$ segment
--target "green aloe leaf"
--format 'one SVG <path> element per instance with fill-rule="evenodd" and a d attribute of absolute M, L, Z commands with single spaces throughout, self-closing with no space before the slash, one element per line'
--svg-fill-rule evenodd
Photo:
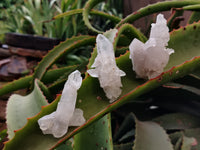
<path fill-rule="evenodd" d="M 138 118 L 135 118 L 136 126 L 136 138 L 134 142 L 134 145 L 133 150 L 157 150 L 173 150 L 173 148 L 172 144 L 171 144 L 168 136 L 165 131 L 161 126 L 156 123 L 152 122 L 147 122 L 149 121 L 143 122 L 136 119 Z"/>
<path fill-rule="evenodd" d="M 196 4 L 194 5 L 184 6 L 183 9 L 186 10 L 200 10 L 200 4 Z"/>
<path fill-rule="evenodd" d="M 2 143 L 3 139 L 4 141 L 7 136 L 7 130 L 5 129 L 1 131 L 0 132 L 0 143 L 1 141 Z"/>
<path fill-rule="evenodd" d="M 60 91 L 64 85 L 67 79 L 68 79 L 68 75 L 73 72 L 73 71 L 78 70 L 81 72 L 85 72 L 86 68 L 86 66 L 88 63 L 88 61 L 84 62 L 82 64 L 74 66 L 74 67 L 69 70 L 68 70 L 61 75 L 59 77 L 55 82 L 48 87 L 49 91 L 53 93 L 56 93 Z M 44 77 L 45 79 L 45 74 Z"/>
<path fill-rule="evenodd" d="M 177 25 L 176 18 L 182 16 L 183 16 L 184 11 L 182 10 L 176 9 L 178 10 L 172 10 L 172 12 L 171 17 L 168 19 L 167 24 L 168 28 L 169 26 L 169 31 L 173 31 L 171 30 L 176 29 L 179 27 L 179 22 Z"/>
<path fill-rule="evenodd" d="M 27 150 L 28 147 L 29 149 L 30 150 L 40 150 L 38 149 L 44 150 L 49 149 L 52 145 L 54 143 L 58 142 L 58 139 L 56 139 L 49 135 L 46 135 L 44 136 L 39 128 L 39 126 L 37 122 L 38 119 L 45 115 L 49 114 L 55 110 L 60 97 L 56 97 L 58 98 L 55 100 L 50 104 L 46 106 L 40 107 L 42 109 L 41 112 L 36 115 L 36 116 L 28 118 L 27 121 L 26 125 L 23 128 L 16 131 L 15 134 L 14 138 L 6 142 L 4 148 L 6 150 L 16 149 L 17 150 Z M 23 141 L 25 142 L 22 142 Z"/>
<path fill-rule="evenodd" d="M 72 143 L 73 142 L 69 140 L 67 141 L 58 147 L 53 150 L 73 150 Z"/>
<path fill-rule="evenodd" d="M 152 120 L 160 124 L 164 129 L 171 130 L 180 130 L 184 129 L 195 128 L 200 126 L 200 122 L 199 117 L 194 116 L 189 114 L 181 113 L 171 113 L 173 114 L 168 114 L 158 117 Z"/>
<path fill-rule="evenodd" d="M 44 108 L 41 113 L 31 119 L 25 127 L 17 132 L 15 138 L 6 145 L 5 149 L 13 148 L 22 150 L 27 148 L 23 145 L 28 143 L 28 147 L 31 149 L 35 149 L 41 146 L 44 149 L 54 148 L 67 140 L 88 126 L 93 122 L 99 119 L 104 115 L 109 112 L 121 106 L 131 100 L 133 100 L 137 97 L 154 89 L 157 87 L 170 81 L 184 76 L 200 68 L 200 56 L 200 52 L 199 50 L 200 46 L 200 42 L 197 41 L 200 39 L 198 32 L 200 31 L 199 24 L 194 24 L 186 27 L 186 30 L 182 28 L 176 31 L 172 32 L 169 47 L 174 48 L 175 52 L 170 59 L 169 65 L 165 68 L 165 72 L 159 76 L 155 78 L 148 81 L 137 79 L 132 69 L 131 61 L 129 58 L 129 52 L 121 56 L 116 60 L 118 66 L 121 70 L 125 71 L 127 75 L 121 79 L 123 84 L 122 93 L 118 100 L 111 104 L 109 104 L 108 100 L 99 85 L 98 79 L 87 76 L 84 80 L 81 87 L 78 92 L 77 103 L 77 107 L 83 110 L 85 119 L 87 120 L 85 124 L 77 128 L 75 127 L 70 127 L 68 133 L 64 137 L 60 139 L 56 139 L 49 135 L 43 135 L 39 128 L 37 124 L 37 120 L 44 115 L 55 111 L 56 107 L 56 101 Z"/>
<path fill-rule="evenodd" d="M 196 142 L 193 142 L 192 146 L 193 144 L 192 150 L 199 149 L 200 149 L 200 128 L 196 128 L 192 129 L 189 129 L 184 131 L 184 135 L 187 137 L 192 137 L 196 139 Z"/>
<path fill-rule="evenodd" d="M 98 4 L 99 3 L 105 1 L 103 0 L 88 0 L 84 7 L 83 12 L 83 19 L 85 23 L 86 26 L 93 31 L 97 33 L 103 33 L 103 32 L 96 29 L 90 24 L 89 18 L 89 14 L 92 8 Z"/>
<path fill-rule="evenodd" d="M 166 1 L 160 2 L 153 4 L 147 6 L 140 9 L 133 13 L 129 15 L 118 23 L 116 26 L 117 27 L 119 27 L 125 23 L 129 22 L 130 23 L 131 23 L 138 19 L 151 14 L 163 11 L 165 11 L 169 10 L 173 8 L 181 8 L 185 6 L 191 5 L 200 4 L 200 1 L 196 0 L 184 0 L 180 1 Z"/>
<path fill-rule="evenodd" d="M 198 10 L 199 11 L 194 11 L 190 17 L 188 23 L 191 24 L 195 22 L 198 22 L 200 19 L 200 11 Z"/>
<path fill-rule="evenodd" d="M 27 122 L 27 118 L 33 117 L 35 115 L 41 111 L 41 107 L 48 104 L 48 103 L 45 97 L 40 89 L 38 84 L 38 80 L 35 80 L 34 89 L 30 94 L 26 96 L 22 96 L 15 94 L 14 94 L 9 98 L 6 111 L 6 116 L 8 132 L 8 138 L 11 139 L 14 137 L 15 133 L 15 131 L 23 127 Z"/>
<path fill-rule="evenodd" d="M 183 140 L 181 148 L 181 150 L 191 150 L 192 146 L 198 145 L 197 144 L 197 142 L 195 138 L 191 137 L 189 137 L 183 136 Z"/>
<path fill-rule="evenodd" d="M 34 79 L 38 79 L 41 80 L 48 68 L 57 60 L 65 54 L 70 52 L 74 50 L 75 48 L 87 45 L 94 45 L 95 41 L 95 37 L 91 36 L 90 36 L 84 35 L 86 36 L 82 36 L 72 37 L 72 38 L 65 40 L 67 41 L 62 42 L 49 52 L 42 60 L 38 65 L 33 76 Z"/>
<path fill-rule="evenodd" d="M 196 56 L 200 56 L 200 52 L 198 48 L 196 47 L 200 47 L 200 41 L 199 43 L 200 37 L 199 33 L 198 35 L 200 24 L 198 23 L 194 23 L 194 24 L 183 27 L 177 30 L 171 32 L 170 40 L 168 44 L 170 45 L 167 47 L 173 48 L 175 51 L 175 53 L 170 56 L 170 59 L 168 64 L 166 68 L 164 69 L 168 69 L 179 64 L 181 64 L 187 60 L 190 60 Z M 188 42 L 185 42 L 186 41 Z"/>
<path fill-rule="evenodd" d="M 113 148 L 112 140 L 111 127 L 111 118 L 110 113 L 93 123 L 88 127 L 80 132 L 74 136 L 74 150 L 84 150 L 82 149 L 91 150 L 102 150 L 100 149 L 112 150 Z"/>
<path fill-rule="evenodd" d="M 141 41 L 144 42 L 147 40 L 145 36 L 136 28 L 132 25 L 127 23 L 125 24 L 123 24 L 118 30 L 117 36 L 116 36 L 113 44 L 114 46 L 113 45 L 115 52 L 116 50 L 117 44 L 120 38 L 120 35 L 123 33 L 132 40 L 134 38 L 136 38 Z"/>
<path fill-rule="evenodd" d="M 192 129 L 187 129 L 182 131 L 176 132 L 169 135 L 172 142 L 176 144 L 175 149 L 175 150 L 179 150 L 181 148 L 184 150 L 184 147 L 187 150 L 189 148 L 191 148 L 191 150 L 196 150 L 200 149 L 200 128 L 190 128 Z M 191 139 L 188 139 L 189 138 Z M 188 140 L 190 141 L 187 141 Z"/>
<path fill-rule="evenodd" d="M 132 141 L 131 143 L 122 144 L 116 145 L 114 145 L 114 150 L 131 150 L 133 146 L 133 145 Z"/>
<path fill-rule="evenodd" d="M 26 88 L 29 88 L 31 84 L 30 82 L 33 80 L 33 75 L 28 75 L 30 76 L 26 76 L 21 78 L 8 83 L 1 86 L 0 87 L 0 96 L 1 96 L 8 93 L 18 90 Z M 60 76 L 67 72 L 72 72 L 75 68 L 76 70 L 78 66 L 74 65 L 76 66 L 69 66 L 57 69 L 51 70 L 48 71 L 44 76 L 42 80 L 42 81 L 44 84 L 48 84 L 53 82 L 57 80 Z"/>
<path fill-rule="evenodd" d="M 93 15 L 98 15 L 105 18 L 109 19 L 114 22 L 118 23 L 118 22 L 122 20 L 119 18 L 119 17 L 111 15 L 107 13 L 101 11 L 95 10 L 91 10 L 90 14 L 91 13 Z M 64 17 L 73 15 L 77 14 L 81 14 L 83 11 L 83 9 L 74 9 L 76 10 L 71 10 L 61 14 L 57 15 L 53 17 L 53 21 L 55 19 L 58 19 Z"/>
<path fill-rule="evenodd" d="M 113 141 L 116 142 L 122 142 L 119 140 L 123 139 L 123 136 L 127 134 L 125 133 L 129 133 L 131 131 L 133 133 L 131 130 L 132 130 L 134 125 L 135 125 L 135 117 L 133 113 L 129 113 L 131 114 L 127 115 L 123 122 L 121 124 L 119 128 L 115 134 L 113 138 Z"/>

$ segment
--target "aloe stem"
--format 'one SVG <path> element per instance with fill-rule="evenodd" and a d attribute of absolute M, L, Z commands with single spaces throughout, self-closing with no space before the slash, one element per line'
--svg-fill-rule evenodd
<path fill-rule="evenodd" d="M 107 13 L 100 11 L 96 10 L 92 10 L 91 9 L 90 14 L 94 15 L 98 15 L 104 18 L 105 18 L 109 19 L 114 22 L 117 23 L 121 21 L 121 18 L 117 17 L 118 16 L 111 15 Z M 71 10 L 61 14 L 57 15 L 53 17 L 53 20 L 56 19 L 68 16 L 79 14 L 83 13 L 83 9 L 77 9 L 75 10 Z"/>
<path fill-rule="evenodd" d="M 26 88 L 29 88 L 31 84 L 31 80 L 33 79 L 33 75 L 28 75 L 30 76 L 26 76 L 17 80 L 15 80 L 6 84 L 1 87 L 0 88 L 0 96 L 3 96 L 1 95 L 7 94 L 14 91 Z M 63 74 L 68 71 L 73 70 L 75 70 L 73 69 L 78 67 L 76 66 L 69 66 L 67 67 L 66 67 L 58 69 L 48 71 L 45 75 L 42 81 L 42 82 L 46 84 L 54 82 L 58 77 L 60 77 L 61 74 Z"/>
<path fill-rule="evenodd" d="M 78 36 L 80 37 L 76 37 L 69 39 L 62 43 L 57 46 L 46 55 L 39 64 L 36 69 L 34 74 L 33 79 L 38 78 L 40 80 L 41 80 L 48 68 L 57 60 L 62 56 L 68 52 L 68 53 L 79 47 L 86 45 L 94 45 L 95 41 L 95 37 L 87 36 Z"/>
<path fill-rule="evenodd" d="M 147 39 L 139 30 L 132 25 L 130 24 L 123 24 L 118 30 L 117 36 L 116 36 L 113 44 L 114 50 L 116 50 L 117 44 L 121 34 L 123 33 L 128 37 L 130 37 L 130 39 L 136 38 L 143 42 L 145 42 Z"/>
<path fill-rule="evenodd" d="M 183 15 L 184 11 L 183 9 L 180 10 L 178 9 L 174 10 L 173 9 L 171 17 L 168 19 L 168 23 L 167 24 L 169 28 L 169 31 L 171 31 L 175 28 L 176 30 L 177 25 L 179 25 L 178 23 L 176 26 L 175 21 L 175 19 L 178 17 Z"/>
<path fill-rule="evenodd" d="M 97 33 L 101 33 L 103 32 L 96 29 L 91 25 L 88 17 L 89 15 L 90 10 L 96 5 L 99 3 L 105 1 L 103 0 L 91 0 L 87 1 L 87 2 L 84 7 L 83 12 L 83 19 L 85 23 L 86 26 L 93 31 Z"/>
<path fill-rule="evenodd" d="M 116 27 L 120 27 L 123 24 L 128 22 L 131 23 L 138 19 L 151 14 L 163 11 L 167 11 L 171 9 L 172 8 L 181 8 L 185 6 L 190 5 L 200 4 L 200 1 L 196 0 L 186 0 L 184 1 L 168 1 L 160 2 L 150 5 L 147 6 L 140 9 L 129 15 L 116 25 Z"/>

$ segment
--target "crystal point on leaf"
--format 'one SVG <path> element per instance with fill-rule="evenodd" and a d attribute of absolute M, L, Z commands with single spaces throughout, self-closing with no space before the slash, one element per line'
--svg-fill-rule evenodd
<path fill-rule="evenodd" d="M 100 34 L 97 37 L 96 41 L 97 43 L 97 56 L 92 66 L 90 67 L 94 68 L 87 71 L 92 77 L 98 77 L 99 79 L 100 85 L 103 89 L 106 94 L 107 98 L 111 100 L 109 101 L 112 102 L 118 98 L 121 93 L 121 89 L 122 85 L 121 80 L 121 76 L 125 76 L 126 74 L 116 66 L 116 64 L 113 46 L 112 44 L 104 35 Z"/>
<path fill-rule="evenodd" d="M 77 96 L 77 91 L 80 87 L 82 83 L 82 80 L 81 75 L 79 71 L 74 71 L 74 72 L 70 74 L 66 83 L 65 83 L 61 98 L 59 104 L 58 102 L 57 110 L 54 112 L 39 119 L 38 122 L 40 128 L 44 134 L 53 134 L 53 136 L 57 138 L 61 137 L 65 134 L 66 134 L 68 130 L 68 126 L 79 126 L 85 123 L 85 120 L 83 116 L 83 111 L 80 109 L 75 109 L 76 100 Z"/>
<path fill-rule="evenodd" d="M 134 39 L 131 43 L 129 47 L 130 51 L 130 59 L 132 60 L 133 68 L 139 78 L 153 78 L 157 76 L 162 73 L 164 68 L 167 64 L 168 63 L 170 54 L 174 53 L 174 51 L 175 50 L 166 48 L 167 45 L 170 37 L 169 30 L 167 26 L 167 22 L 162 14 L 159 14 L 157 17 L 156 23 L 153 23 L 152 26 L 149 39 L 146 43 L 142 43 L 142 42 L 136 39 Z"/>

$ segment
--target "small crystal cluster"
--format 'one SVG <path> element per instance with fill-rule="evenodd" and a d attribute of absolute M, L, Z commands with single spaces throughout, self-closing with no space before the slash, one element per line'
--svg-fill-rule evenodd
<path fill-rule="evenodd" d="M 110 102 L 112 102 L 118 98 L 121 93 L 121 89 L 122 85 L 121 80 L 121 76 L 125 76 L 126 74 L 116 66 L 114 51 L 112 43 L 103 35 L 101 34 L 100 33 L 97 37 L 96 41 L 97 43 L 97 53 L 98 53 L 92 66 L 90 67 L 94 68 L 87 71 L 92 77 L 95 77 L 99 79 L 100 85 L 103 89 L 106 94 L 106 95 L 110 100 Z"/>
<path fill-rule="evenodd" d="M 68 126 L 79 126 L 85 123 L 85 120 L 83 116 L 83 111 L 80 109 L 75 109 L 76 100 L 77 96 L 77 91 L 80 87 L 82 83 L 82 80 L 81 75 L 79 71 L 74 71 L 74 72 L 70 74 L 66 83 L 65 84 L 60 101 L 58 104 L 57 109 L 56 111 L 39 119 L 38 121 L 40 128 L 43 132 L 45 134 L 53 134 L 54 137 L 58 138 L 63 136 L 68 130 Z"/>
<path fill-rule="evenodd" d="M 162 14 L 158 14 L 157 19 L 155 25 L 153 22 L 152 26 L 149 39 L 145 44 L 140 41 L 136 39 L 134 39 L 131 43 L 129 47 L 130 51 L 130 58 L 132 59 L 133 69 L 136 73 L 139 78 L 146 78 L 148 77 L 150 79 L 155 77 L 162 73 L 164 68 L 167 64 L 169 60 L 169 55 L 175 52 L 173 51 L 175 50 L 166 48 L 167 45 L 170 37 L 169 32 L 169 30 L 166 24 L 167 23 L 165 19 Z"/>

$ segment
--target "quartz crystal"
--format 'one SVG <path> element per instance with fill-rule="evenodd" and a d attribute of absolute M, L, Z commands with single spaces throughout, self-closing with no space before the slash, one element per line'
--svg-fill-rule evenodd
<path fill-rule="evenodd" d="M 137 75 L 137 77 L 142 78 L 148 78 L 150 79 L 155 77 L 162 73 L 164 68 L 167 64 L 168 63 L 170 54 L 174 53 L 173 49 L 166 48 L 167 45 L 168 47 L 168 42 L 170 37 L 169 30 L 167 26 L 167 22 L 162 14 L 158 14 L 156 21 L 157 22 L 152 24 L 149 40 L 145 43 L 143 43 L 137 39 L 134 39 L 131 43 L 129 47 L 130 51 L 130 59 L 132 60 L 133 68 Z"/>
<path fill-rule="evenodd" d="M 40 128 L 44 134 L 53 134 L 54 137 L 58 138 L 63 136 L 68 130 L 68 126 L 79 126 L 85 123 L 85 120 L 83 116 L 83 111 L 80 109 L 75 109 L 76 100 L 77 96 L 77 91 L 80 87 L 82 83 L 82 80 L 80 72 L 76 70 L 77 71 L 75 71 L 69 75 L 68 79 L 64 86 L 63 92 L 62 93 L 61 98 L 57 106 L 57 107 L 56 111 L 39 119 L 38 122 Z"/>
<path fill-rule="evenodd" d="M 100 85 L 103 89 L 106 94 L 107 98 L 110 99 L 110 103 L 117 99 L 121 93 L 121 89 L 122 85 L 121 80 L 121 76 L 125 76 L 126 74 L 116 66 L 114 51 L 112 43 L 111 43 L 104 35 L 100 34 L 97 37 L 96 41 L 97 43 L 97 56 L 92 66 L 90 67 L 94 68 L 87 71 L 92 77 L 95 77 L 99 79 Z"/>

